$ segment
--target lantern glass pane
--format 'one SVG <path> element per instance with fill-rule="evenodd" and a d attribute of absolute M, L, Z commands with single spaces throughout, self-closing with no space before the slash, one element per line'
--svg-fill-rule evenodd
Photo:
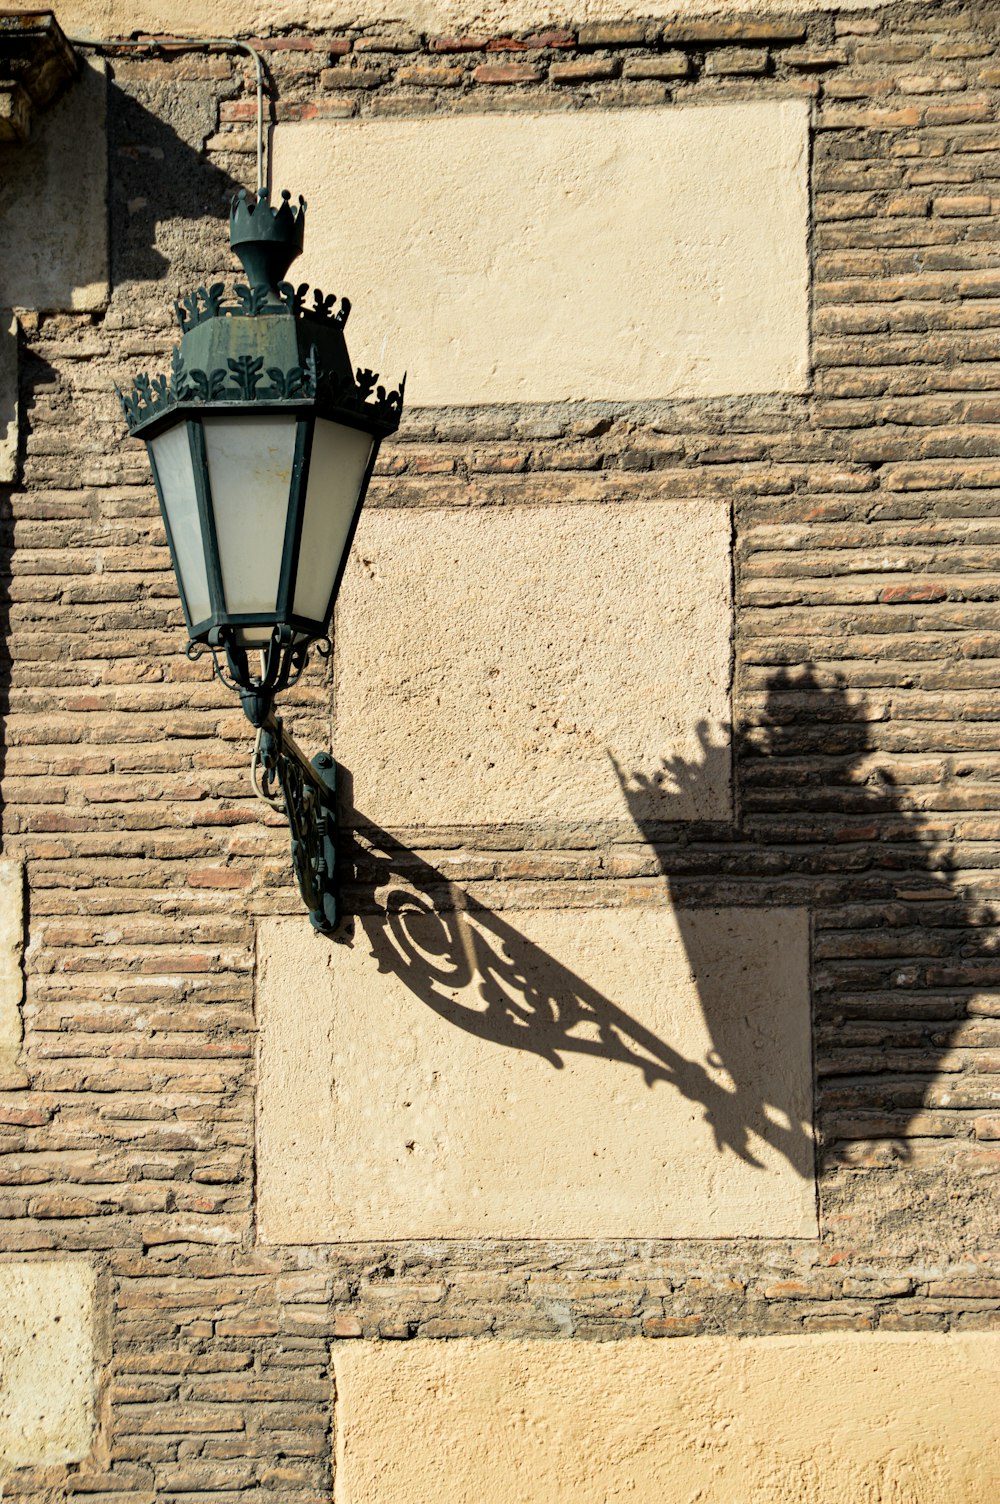
<path fill-rule="evenodd" d="M 275 613 L 280 576 L 296 436 L 295 416 L 242 415 L 238 417 L 205 416 L 203 420 L 207 463 L 226 608 L 229 614 Z"/>
<path fill-rule="evenodd" d="M 190 443 L 187 424 L 182 422 L 148 441 L 148 449 L 165 511 L 178 573 L 178 581 L 192 626 L 203 621 L 211 615 L 208 579 Z"/>
<path fill-rule="evenodd" d="M 294 614 L 311 620 L 324 622 L 374 441 L 369 434 L 329 420 L 317 419 L 313 438 L 294 598 Z"/>

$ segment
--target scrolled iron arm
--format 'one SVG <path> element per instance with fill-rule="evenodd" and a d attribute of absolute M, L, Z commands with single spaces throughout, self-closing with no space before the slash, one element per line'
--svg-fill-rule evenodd
<path fill-rule="evenodd" d="M 258 795 L 287 818 L 291 832 L 291 856 L 298 886 L 315 930 L 331 938 L 339 921 L 334 880 L 336 856 L 335 761 L 329 753 L 320 753 L 310 761 L 284 729 L 281 719 L 270 712 L 258 730 L 251 771 L 253 784 Z"/>
<path fill-rule="evenodd" d="M 304 669 L 310 648 L 314 645 L 323 657 L 329 656 L 330 640 L 296 641 L 290 627 L 277 627 L 260 654 L 259 672 L 252 672 L 248 650 L 236 643 L 226 627 L 222 627 L 206 641 L 192 644 L 187 653 L 193 659 L 211 650 L 215 674 L 229 690 L 239 694 L 244 713 L 258 732 L 251 764 L 251 781 L 256 794 L 290 823 L 291 855 L 297 883 L 315 930 L 332 939 L 339 921 L 335 882 L 336 848 L 335 759 L 324 751 L 309 761 L 273 711 L 274 697 L 296 682 Z"/>

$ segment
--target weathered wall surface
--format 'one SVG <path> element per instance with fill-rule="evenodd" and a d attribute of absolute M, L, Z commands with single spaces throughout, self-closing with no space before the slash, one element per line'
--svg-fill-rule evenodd
<path fill-rule="evenodd" d="M 0 1266 L 0 1489 L 10 1471 L 36 1464 L 57 1464 L 85 1460 L 91 1451 L 96 1405 L 94 1271 L 88 1259 L 57 1259 L 5 1262 Z"/>
<path fill-rule="evenodd" d="M 678 916 L 668 908 L 578 914 L 549 910 L 493 916 L 430 916 L 415 906 L 360 928 L 351 947 L 306 946 L 296 921 L 265 924 L 260 930 L 258 1159 L 260 1232 L 266 1242 L 303 1244 L 435 1238 L 816 1237 L 811 1141 L 808 917 L 805 910 L 709 909 Z M 798 1159 L 770 1140 L 779 1123 L 802 1142 Z M 745 1133 L 746 1157 L 718 1154 L 719 1140 Z M 740 1112 L 752 1092 L 758 1119 L 751 1127 Z"/>
<path fill-rule="evenodd" d="M 0 148 L 0 176 L 4 193 L 4 212 L 0 222 L 0 305 L 51 310 L 103 308 L 108 299 L 108 245 L 106 115 L 107 76 L 102 60 L 88 58 L 75 85 L 36 122 L 29 144 Z"/>
<path fill-rule="evenodd" d="M 969 1392 L 933 1355 L 937 1336 L 996 1343 L 1000 1301 L 996 1232 L 1000 1089 L 997 571 L 1000 98 L 994 4 L 748 14 L 594 30 L 586 8 L 546 35 L 518 32 L 509 16 L 484 35 L 299 19 L 265 41 L 278 132 L 322 119 L 364 123 L 497 113 L 517 118 L 811 102 L 811 387 L 803 392 L 491 403 L 416 408 L 379 462 L 368 529 L 403 600 L 405 560 L 441 562 L 446 537 L 528 537 L 537 513 L 593 528 L 557 572 L 599 602 L 596 535 L 618 531 L 635 613 L 594 610 L 593 638 L 633 667 L 635 690 L 608 714 L 608 683 L 577 673 L 568 727 L 547 727 L 535 774 L 482 786 L 443 779 L 425 753 L 438 694 L 455 725 L 480 721 L 488 683 L 470 680 L 458 644 L 398 623 L 390 603 L 368 623 L 403 685 L 407 663 L 421 666 L 378 727 L 399 737 L 392 767 L 360 722 L 371 662 L 346 605 L 379 599 L 360 547 L 341 616 L 334 680 L 314 664 L 286 709 L 304 747 L 336 746 L 344 763 L 344 904 L 357 918 L 348 963 L 359 966 L 380 929 L 424 939 L 406 965 L 419 984 L 470 965 L 470 935 L 514 936 L 530 914 L 536 948 L 579 925 L 581 946 L 644 915 L 684 931 L 690 1021 L 702 1025 L 719 947 L 706 913 L 738 911 L 752 964 L 778 912 L 809 912 L 813 1114 L 782 1115 L 726 1026 L 731 1009 L 688 1045 L 691 1134 L 726 1194 L 762 1143 L 797 1207 L 815 1193 L 816 1235 L 765 1224 L 721 1236 L 503 1236 L 417 1237 L 400 1220 L 375 1241 L 269 1242 L 254 1168 L 259 1033 L 256 944 L 262 920 L 309 932 L 290 875 L 286 832 L 249 793 L 247 725 L 203 663 L 190 663 L 145 458 L 124 438 L 110 383 L 167 366 L 173 297 L 232 271 L 224 241 L 228 197 L 254 173 L 252 68 L 229 53 L 107 54 L 111 296 L 107 307 L 21 310 L 21 475 L 0 489 L 5 709 L 2 778 L 4 857 L 26 870 L 24 1048 L 0 1080 L 0 1264 L 81 1254 L 102 1277 L 97 1306 L 104 1379 L 89 1456 L 70 1466 L 38 1448 L 4 1478 L 4 1498 L 39 1504 L 85 1492 L 100 1504 L 208 1500 L 319 1504 L 334 1491 L 334 1365 L 447 1363 L 451 1339 L 476 1336 L 483 1376 L 514 1338 L 554 1373 L 599 1339 L 631 1351 L 668 1336 L 695 1373 L 707 1338 L 791 1338 L 805 1388 L 825 1334 L 855 1334 L 866 1362 L 886 1335 L 912 1334 L 900 1448 L 923 1373 L 941 1376 L 935 1395 Z M 559 954 L 528 967 L 516 951 L 494 957 L 502 989 L 532 1035 L 572 1053 L 573 992 L 536 990 Z M 555 663 L 575 620 L 547 554 L 534 573 L 498 557 L 494 574 L 552 623 Z M 437 574 L 441 632 L 460 617 L 480 653 L 482 567 L 453 545 L 454 575 Z M 546 648 L 514 621 L 506 724 L 524 735 L 525 654 Z M 726 676 L 717 673 L 726 581 L 708 540 L 730 543 L 733 636 Z M 688 601 L 706 648 L 684 665 Z M 919 1482 L 930 1504 L 948 1461 L 936 1456 Z M 877 1473 L 843 1479 L 844 1504 Z M 663 596 L 670 556 L 686 578 Z M 657 644 L 648 621 L 666 621 L 675 640 Z M 279 1024 L 292 1038 L 297 994 Z"/>
<path fill-rule="evenodd" d="M 680 1344 L 421 1343 L 406 1347 L 349 1345 L 337 1353 L 338 1437 L 337 1504 L 468 1504 L 599 1504 L 623 1496 L 641 1504 L 684 1504 L 700 1496 L 721 1504 L 840 1504 L 850 1500 L 948 1500 L 950 1504 L 978 1504 L 995 1489 L 1000 1405 L 981 1403 L 995 1381 L 996 1339 L 979 1335 L 921 1338 L 898 1335 L 769 1338 L 736 1342 L 715 1338 Z"/>
<path fill-rule="evenodd" d="M 487 36 L 558 24 L 596 24 L 619 21 L 624 7 L 616 0 L 503 0 L 408 0 L 404 7 L 395 0 L 364 0 L 346 5 L 343 0 L 324 0 L 310 8 L 310 27 L 318 32 L 342 28 L 395 27 L 403 17 L 406 25 L 419 31 L 444 32 L 483 30 Z M 59 13 L 65 30 L 93 37 L 127 37 L 137 33 L 159 35 L 250 35 L 303 29 L 302 8 L 291 0 L 266 0 L 250 7 L 228 0 L 209 5 L 203 0 L 142 0 L 123 17 L 118 0 L 71 0 Z M 643 16 L 683 19 L 710 16 L 752 18 L 756 12 L 797 13 L 803 11 L 874 9 L 890 0 L 786 0 L 644 0 Z M 22 0 L 13 9 L 31 9 Z"/>
<path fill-rule="evenodd" d="M 0 483 L 9 484 L 16 478 L 19 426 L 17 358 L 17 321 L 9 310 L 0 310 Z"/>
<path fill-rule="evenodd" d="M 16 1071 L 22 1036 L 24 921 L 24 873 L 22 863 L 12 860 L 0 860 L 0 1073 Z"/>
<path fill-rule="evenodd" d="M 511 507 L 425 509 L 415 527 L 412 512 L 385 508 L 363 519 L 340 600 L 335 695 L 336 755 L 352 773 L 354 810 L 374 813 L 391 829 L 507 821 L 630 824 L 629 807 L 614 768 L 655 767 L 667 749 L 684 760 L 699 756 L 698 721 L 720 728 L 730 722 L 732 614 L 729 509 L 719 497 L 606 504 L 571 488 L 548 504 Z M 669 799 L 675 819 L 725 820 L 732 808 L 731 767 L 721 758 L 712 778 Z M 657 818 L 669 796 L 655 787 L 643 803 L 644 817 Z M 543 498 L 528 477 L 526 500 Z"/>
<path fill-rule="evenodd" d="M 658 109 L 511 115 L 483 113 L 388 121 L 311 121 L 279 126 L 274 136 L 274 185 L 292 183 L 310 206 L 308 249 L 295 273 L 318 286 L 351 288 L 354 348 L 372 352 L 384 374 L 407 372 L 407 397 L 415 405 L 710 396 L 805 390 L 808 376 L 808 102 L 780 99 L 770 103 L 742 102 L 692 110 Z"/>

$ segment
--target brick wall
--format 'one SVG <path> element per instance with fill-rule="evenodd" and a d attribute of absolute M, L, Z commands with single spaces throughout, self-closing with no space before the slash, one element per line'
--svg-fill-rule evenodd
<path fill-rule="evenodd" d="M 991 552 L 1000 539 L 1000 77 L 995 4 L 943 4 L 779 21 L 633 23 L 491 38 L 353 32 L 262 38 L 278 120 L 491 109 L 543 111 L 806 93 L 816 101 L 813 171 L 813 395 L 796 398 L 412 412 L 383 455 L 370 507 L 512 506 L 542 500 L 725 495 L 734 508 L 736 824 L 580 830 L 512 826 L 358 832 L 345 858 L 346 905 L 362 913 L 399 887 L 491 909 L 632 904 L 807 904 L 812 914 L 821 1240 L 344 1246 L 262 1251 L 254 1241 L 254 924 L 263 915 L 298 913 L 284 830 L 249 793 L 247 725 L 203 663 L 191 663 L 144 454 L 125 439 L 110 383 L 164 361 L 174 296 L 211 277 L 230 277 L 223 217 L 231 188 L 252 178 L 254 100 L 249 65 L 220 52 L 109 58 L 113 297 L 105 315 L 24 315 L 21 381 L 25 423 L 20 485 L 0 491 L 6 576 L 3 783 L 5 855 L 25 860 L 29 899 L 23 1057 L 0 1081 L 0 1251 L 8 1255 L 71 1251 L 93 1255 L 102 1274 L 109 1350 L 96 1459 L 79 1469 L 19 1470 L 4 1485 L 11 1500 L 325 1500 L 331 1468 L 329 1339 L 518 1335 L 589 1338 L 873 1330 L 997 1329 L 1000 1314 L 995 1215 L 1000 1133 L 1000 961 L 998 957 L 1000 577 Z M 304 746 L 330 745 L 330 688 L 314 664 L 287 709 Z M 704 779 L 727 750 L 706 739 L 703 762 L 672 769 L 678 781 Z"/>

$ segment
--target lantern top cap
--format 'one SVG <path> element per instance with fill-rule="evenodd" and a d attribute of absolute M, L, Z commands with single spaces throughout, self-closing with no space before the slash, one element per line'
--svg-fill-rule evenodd
<path fill-rule="evenodd" d="M 240 190 L 232 199 L 230 217 L 230 244 L 242 265 L 252 288 L 263 288 L 273 292 L 303 248 L 306 203 L 301 195 L 296 206 L 291 205 L 291 193 L 287 190 L 282 191 L 282 203 L 276 209 L 270 205 L 268 190 L 262 188 L 253 201 L 246 190 Z"/>

